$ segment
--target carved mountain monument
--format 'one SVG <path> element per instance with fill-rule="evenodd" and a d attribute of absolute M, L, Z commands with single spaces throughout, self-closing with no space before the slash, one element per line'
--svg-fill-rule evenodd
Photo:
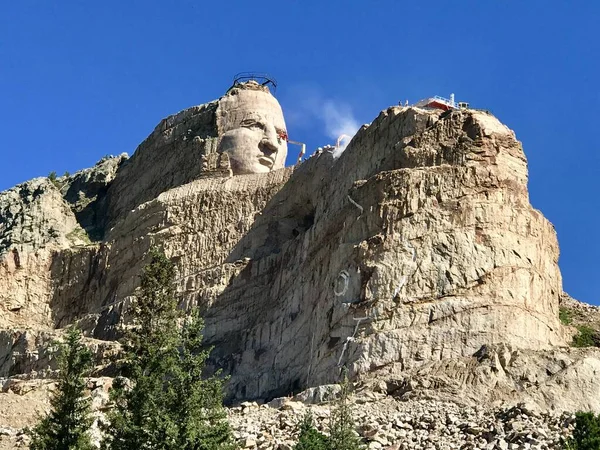
<path fill-rule="evenodd" d="M 287 149 L 285 122 L 280 106 L 267 88 L 252 81 L 235 85 L 221 99 L 185 110 L 163 119 L 129 159 L 123 156 L 101 160 L 95 167 L 53 181 L 39 178 L 0 193 L 0 279 L 1 375 L 8 379 L 43 377 L 49 365 L 44 349 L 53 331 L 77 322 L 98 347 L 100 360 L 127 320 L 127 308 L 152 245 L 162 248 L 177 266 L 177 287 L 181 308 L 200 308 L 205 319 L 207 344 L 214 346 L 210 364 L 231 376 L 228 386 L 229 400 L 269 399 L 337 381 L 342 366 L 357 380 L 400 380 L 410 374 L 413 392 L 447 387 L 445 394 L 478 396 L 477 385 L 496 392 L 496 400 L 532 398 L 545 408 L 600 408 L 600 386 L 592 374 L 600 362 L 594 352 L 574 354 L 566 346 L 571 334 L 559 321 L 559 299 L 563 292 L 558 262 L 558 244 L 553 226 L 529 204 L 527 160 L 513 132 L 486 111 L 466 109 L 448 111 L 392 106 L 359 130 L 341 155 L 326 148 L 295 167 L 284 167 Z M 555 382 L 562 375 L 564 392 L 558 399 L 533 390 Z"/>

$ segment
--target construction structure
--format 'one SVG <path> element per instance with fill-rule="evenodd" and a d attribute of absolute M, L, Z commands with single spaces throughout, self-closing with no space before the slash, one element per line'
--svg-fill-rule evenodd
<path fill-rule="evenodd" d="M 291 144 L 296 145 L 300 147 L 300 151 L 297 159 L 297 163 L 295 164 L 299 164 L 302 160 L 302 159 L 306 152 L 306 145 L 305 143 L 297 142 L 299 141 L 290 140 L 288 135 L 286 131 L 282 131 L 278 133 L 278 139 L 283 140 L 284 140 L 289 144 Z"/>
<path fill-rule="evenodd" d="M 469 109 L 469 104 L 465 102 L 455 102 L 455 97 L 452 92 L 449 99 L 443 97 L 437 96 L 427 98 L 419 101 L 412 106 L 423 108 L 440 109 L 445 111 L 457 109 Z"/>
<path fill-rule="evenodd" d="M 277 82 L 275 78 L 266 73 L 250 72 L 242 72 L 235 75 L 233 81 L 233 86 L 242 83 L 250 81 L 255 81 L 262 86 L 270 86 L 272 91 L 275 92 L 277 87 Z"/>

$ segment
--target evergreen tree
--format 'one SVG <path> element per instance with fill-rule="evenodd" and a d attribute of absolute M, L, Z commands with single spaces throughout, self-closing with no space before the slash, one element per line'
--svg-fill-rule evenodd
<path fill-rule="evenodd" d="M 567 448 L 575 450 L 596 450 L 600 449 L 600 415 L 597 416 L 590 412 L 578 412 L 576 415 L 575 427 L 571 441 L 568 444 Z"/>
<path fill-rule="evenodd" d="M 330 425 L 329 448 L 332 450 L 358 450 L 364 448 L 359 437 L 355 432 L 355 426 L 352 414 L 352 410 L 349 404 L 350 385 L 345 369 L 343 372 L 343 379 L 341 385 L 340 397 L 330 417 Z"/>
<path fill-rule="evenodd" d="M 329 436 L 325 436 L 315 428 L 312 415 L 310 411 L 306 412 L 299 425 L 299 439 L 293 450 L 360 450 L 364 449 L 360 439 L 356 432 L 351 408 L 349 404 L 350 386 L 350 382 L 348 381 L 345 369 L 343 372 L 343 380 L 341 384 L 340 396 L 331 412 L 329 427 Z"/>
<path fill-rule="evenodd" d="M 75 327 L 67 329 L 63 342 L 59 344 L 58 364 L 59 378 L 57 389 L 51 400 L 51 410 L 30 433 L 31 439 L 30 450 L 89 450 L 93 449 L 88 431 L 94 421 L 90 415 L 90 398 L 85 396 L 86 380 L 92 365 L 92 354 L 83 344 L 81 334 Z"/>
<path fill-rule="evenodd" d="M 297 444 L 295 445 L 294 450 L 330 450 L 330 444 L 328 438 L 317 430 L 314 425 L 313 417 L 310 411 L 307 411 L 303 417 L 299 425 L 299 436 Z"/>
<path fill-rule="evenodd" d="M 182 327 L 178 359 L 180 363 L 173 368 L 172 375 L 171 408 L 179 425 L 177 445 L 173 448 L 184 449 L 213 450 L 227 450 L 235 448 L 231 430 L 226 418 L 226 412 L 223 406 L 223 379 L 219 377 L 219 373 L 209 378 L 203 378 L 202 373 L 211 349 L 202 349 L 202 343 L 203 337 L 202 332 L 204 324 L 196 309 L 187 319 Z"/>
<path fill-rule="evenodd" d="M 132 304 L 132 325 L 125 338 L 124 377 L 117 379 L 111 392 L 114 408 L 108 415 L 109 420 L 104 447 L 114 450 L 144 449 L 179 450 L 227 450 L 233 448 L 233 439 L 222 404 L 223 398 L 223 381 L 216 376 L 205 379 L 202 374 L 209 351 L 201 349 L 203 322 L 196 312 L 187 318 L 182 327 L 177 326 L 180 318 L 174 293 L 174 266 L 161 251 L 151 249 L 151 262 L 143 269 L 140 293 Z"/>

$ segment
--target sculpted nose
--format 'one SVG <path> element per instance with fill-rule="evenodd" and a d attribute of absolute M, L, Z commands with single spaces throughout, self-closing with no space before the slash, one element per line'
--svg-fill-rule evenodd
<path fill-rule="evenodd" d="M 264 131 L 263 138 L 260 144 L 260 149 L 268 155 L 278 150 L 278 138 L 277 133 L 274 126 L 268 125 Z"/>

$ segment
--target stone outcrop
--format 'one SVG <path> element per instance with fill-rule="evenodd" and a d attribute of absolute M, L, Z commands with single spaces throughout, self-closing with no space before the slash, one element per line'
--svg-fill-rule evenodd
<path fill-rule="evenodd" d="M 64 199 L 69 203 L 80 225 L 93 240 L 100 240 L 104 232 L 101 226 L 104 221 L 103 215 L 106 211 L 106 196 L 109 187 L 116 176 L 118 170 L 127 160 L 127 154 L 122 154 L 117 157 L 109 156 L 102 158 L 94 167 L 79 171 L 72 176 L 63 177 L 59 182 Z"/>
<path fill-rule="evenodd" d="M 0 216 L 2 220 L 0 224 L 0 255 L 15 250 L 25 254 L 48 248 L 67 248 L 82 242 L 70 233 L 79 228 L 78 224 L 68 204 L 63 198 L 57 186 L 49 178 L 37 178 L 0 193 Z M 19 257 L 16 253 L 14 257 L 16 266 L 20 266 Z"/>
<path fill-rule="evenodd" d="M 45 327 L 50 325 L 49 316 L 49 298 L 52 283 L 50 269 L 54 251 L 84 244 L 87 236 L 78 223 L 68 204 L 63 198 L 57 186 L 47 178 L 37 178 L 0 193 L 0 324 L 2 328 L 17 326 Z"/>
<path fill-rule="evenodd" d="M 281 144 L 284 124 L 267 111 L 247 122 L 240 112 L 229 128 L 223 125 L 230 97 L 182 111 L 163 120 L 129 159 L 124 156 L 102 160 L 97 166 L 54 183 L 41 178 L 0 194 L 0 324 L 6 331 L 30 326 L 41 332 L 77 322 L 91 339 L 110 340 L 118 337 L 151 245 L 161 246 L 177 267 L 177 292 L 182 308 L 200 308 L 205 319 L 206 343 L 215 347 L 209 363 L 230 376 L 228 399 L 271 398 L 338 381 L 340 368 L 346 366 L 354 379 L 387 381 L 405 396 L 429 395 L 433 385 L 443 398 L 476 396 L 494 386 L 498 401 L 528 400 L 549 409 L 600 408 L 600 404 L 582 399 L 564 401 L 575 385 L 597 393 L 593 374 L 600 360 L 594 352 L 573 353 L 554 350 L 570 341 L 570 331 L 559 322 L 559 298 L 562 294 L 556 236 L 552 225 L 528 203 L 526 157 L 513 132 L 488 113 L 472 110 L 442 112 L 408 107 L 391 107 L 358 131 L 343 153 L 327 147 L 297 167 L 233 176 L 235 152 L 220 152 L 228 132 L 251 150 L 267 148 L 249 159 L 264 166 L 264 156 Z M 5 373 L 42 372 L 35 364 L 10 356 Z M 552 386 L 557 397 L 515 381 L 524 377 L 532 384 Z M 257 109 L 276 110 L 271 100 L 251 102 Z M 3 353 L 9 355 L 17 340 L 6 338 Z"/>
<path fill-rule="evenodd" d="M 126 154 L 118 157 L 105 157 L 92 168 L 58 178 L 37 178 L 0 193 L 0 327 L 13 327 L 52 328 L 61 324 L 54 320 L 56 309 L 53 299 L 57 283 L 54 267 L 64 254 L 79 253 L 86 254 L 95 253 L 95 247 L 91 241 L 103 233 L 99 226 L 98 216 L 105 208 L 106 192 L 119 167 L 126 159 Z M 81 276 L 82 270 L 70 274 L 73 277 Z"/>
<path fill-rule="evenodd" d="M 50 331 L 22 330 L 1 330 L 0 335 L 0 376 L 5 390 L 17 380 L 23 379 L 27 380 L 50 377 L 56 374 L 56 358 L 54 352 L 55 343 L 62 338 L 62 330 Z M 97 375 L 104 374 L 114 374 L 111 358 L 118 354 L 119 344 L 113 341 L 87 339 L 86 343 L 93 354 L 95 367 L 93 374 Z"/>
<path fill-rule="evenodd" d="M 582 330 L 588 334 L 595 346 L 600 346 L 600 307 L 587 304 L 576 300 L 565 293 L 560 297 L 560 315 L 561 321 L 566 327 L 568 335 L 573 338 L 580 334 Z"/>

